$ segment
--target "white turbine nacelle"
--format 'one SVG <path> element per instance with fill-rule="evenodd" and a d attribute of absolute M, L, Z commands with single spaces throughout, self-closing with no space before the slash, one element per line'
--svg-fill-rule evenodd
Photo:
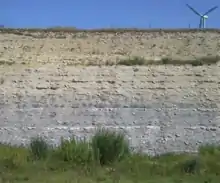
<path fill-rule="evenodd" d="M 186 4 L 189 9 L 191 9 L 191 11 L 193 11 L 196 15 L 200 17 L 200 21 L 199 28 L 203 28 L 202 29 L 206 28 L 205 25 L 206 25 L 206 21 L 208 18 L 208 14 L 212 12 L 219 7 L 217 6 L 216 6 L 208 10 L 206 13 L 202 14 L 201 14 L 192 7 L 190 5 Z"/>

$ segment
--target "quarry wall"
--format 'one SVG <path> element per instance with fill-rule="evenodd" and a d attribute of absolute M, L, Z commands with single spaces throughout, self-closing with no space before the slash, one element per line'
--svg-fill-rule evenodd
<path fill-rule="evenodd" d="M 170 65 L 128 66 L 107 66 L 106 63 L 116 64 L 121 59 L 133 56 L 141 56 L 151 60 L 157 60 L 166 57 L 182 60 L 206 56 L 213 56 L 220 55 L 220 34 L 218 30 L 201 31 L 191 30 L 166 31 L 161 30 L 153 31 L 140 30 L 112 31 L 77 31 L 23 30 L 1 29 L 0 34 L 0 142 L 9 142 L 13 144 L 28 143 L 30 138 L 37 135 L 43 135 L 49 142 L 57 144 L 61 136 L 66 138 L 73 135 L 80 138 L 90 138 L 97 127 L 104 127 L 123 131 L 129 139 L 132 146 L 136 149 L 140 148 L 145 152 L 151 154 L 175 151 L 196 151 L 199 145 L 207 143 L 220 143 L 220 64 L 199 66 L 181 65 L 176 66 Z"/>

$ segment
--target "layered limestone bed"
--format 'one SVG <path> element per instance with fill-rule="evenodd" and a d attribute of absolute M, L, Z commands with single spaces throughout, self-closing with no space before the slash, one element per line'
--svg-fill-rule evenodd
<path fill-rule="evenodd" d="M 78 31 L 61 32 L 42 31 L 14 30 L 0 29 L 0 61 L 14 62 L 19 63 L 48 63 L 74 65 L 76 64 L 93 65 L 103 65 L 107 63 L 117 63 L 120 59 L 127 58 L 130 56 L 139 56 L 144 57 L 148 60 L 157 60 L 166 57 L 182 60 L 187 59 L 193 59 L 196 57 L 220 55 L 220 30 L 200 31 L 176 31 L 172 30 L 162 31 L 131 30 L 123 31 L 86 31 L 82 32 Z"/>
<path fill-rule="evenodd" d="M 220 55 L 220 35 L 218 31 L 204 32 L 128 32 L 79 32 L 75 33 L 65 32 L 7 32 L 3 31 L 0 35 L 0 60 L 4 63 L 12 63 L 0 65 L 0 141 L 15 144 L 28 143 L 30 138 L 39 135 L 43 136 L 52 143 L 58 144 L 61 137 L 68 137 L 74 135 L 80 138 L 90 138 L 97 127 L 104 127 L 123 131 L 129 139 L 132 146 L 136 149 L 140 148 L 145 152 L 151 154 L 175 151 L 196 151 L 199 145 L 207 143 L 220 143 L 220 64 L 194 67 L 187 65 L 176 66 L 168 65 L 136 66 L 102 66 L 108 61 L 114 62 L 132 55 L 152 59 L 161 58 L 167 56 L 174 58 L 187 59 L 210 55 Z M 82 66 L 89 62 L 96 63 L 101 66 Z"/>

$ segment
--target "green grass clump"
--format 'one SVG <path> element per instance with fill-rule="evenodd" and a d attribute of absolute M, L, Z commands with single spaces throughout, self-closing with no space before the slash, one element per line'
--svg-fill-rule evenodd
<path fill-rule="evenodd" d="M 124 135 L 120 133 L 103 129 L 99 129 L 91 139 L 91 141 L 79 140 L 73 137 L 68 140 L 61 139 L 60 146 L 52 148 L 44 139 L 39 137 L 31 139 L 30 145 L 26 147 L 7 145 L 9 144 L 0 144 L 0 182 L 15 183 L 35 183 L 39 182 L 46 183 L 60 183 L 64 182 L 75 183 L 85 182 L 95 183 L 99 182 L 106 183 L 118 182 L 125 183 L 143 183 L 147 182 L 154 183 L 175 183 L 179 182 L 184 183 L 219 183 L 220 177 L 220 146 L 210 145 L 201 146 L 197 154 L 184 153 L 180 154 L 169 153 L 155 156 L 149 156 L 140 152 L 132 152 L 128 146 L 128 142 Z"/>
<path fill-rule="evenodd" d="M 37 138 L 32 138 L 30 144 L 30 152 L 33 158 L 38 160 L 47 158 L 49 154 L 50 148 L 46 141 L 43 138 L 39 137 L 35 137 Z"/>
<path fill-rule="evenodd" d="M 103 165 L 115 162 L 115 161 L 119 161 L 129 154 L 130 152 L 129 145 L 123 134 L 114 132 L 115 131 L 111 131 L 104 129 L 99 129 L 95 135 L 92 139 L 92 146 L 94 154 L 94 158 L 99 161 L 100 164 Z"/>
<path fill-rule="evenodd" d="M 73 163 L 79 165 L 83 165 L 91 163 L 92 159 L 92 151 L 90 147 L 89 143 L 84 140 L 77 141 L 73 136 L 71 139 L 67 140 L 61 139 L 61 144 L 58 148 L 57 150 L 58 154 L 61 158 L 64 161 Z"/>
<path fill-rule="evenodd" d="M 200 163 L 200 159 L 198 158 L 192 158 L 194 159 L 190 159 L 186 161 L 181 164 L 182 168 L 181 170 L 186 173 L 191 174 L 199 173 L 201 168 L 199 167 L 201 166 Z"/>

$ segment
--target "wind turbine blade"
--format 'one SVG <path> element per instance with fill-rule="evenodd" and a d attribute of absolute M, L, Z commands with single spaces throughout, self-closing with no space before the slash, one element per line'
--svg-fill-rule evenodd
<path fill-rule="evenodd" d="M 202 15 L 207 15 L 219 7 L 217 6 L 214 7 L 210 9 L 205 13 Z"/>
<path fill-rule="evenodd" d="M 190 9 L 196 14 L 199 16 L 203 16 L 195 10 L 195 9 L 190 6 L 191 5 L 186 4 L 186 6 Z"/>

